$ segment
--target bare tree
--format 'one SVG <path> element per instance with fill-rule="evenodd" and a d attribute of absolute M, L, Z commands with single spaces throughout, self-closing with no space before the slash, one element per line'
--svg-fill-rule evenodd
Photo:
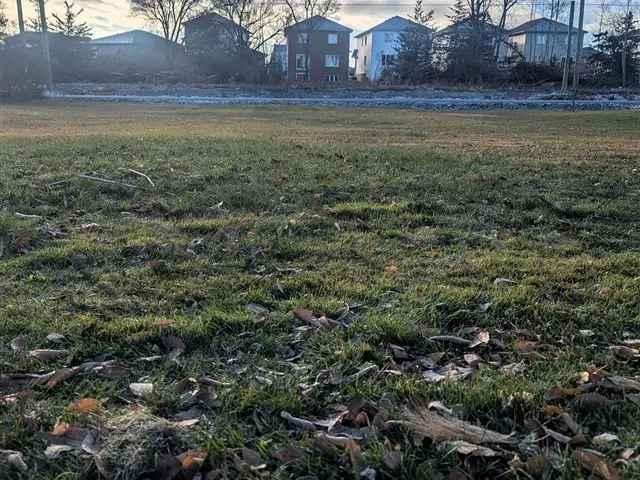
<path fill-rule="evenodd" d="M 289 18 L 287 23 L 297 23 L 318 15 L 325 16 L 336 13 L 338 9 L 338 0 L 304 0 L 300 1 L 292 0 L 283 0 L 283 2 Z"/>
<path fill-rule="evenodd" d="M 27 21 L 27 26 L 31 31 L 38 32 L 42 31 L 41 21 L 40 6 L 40 2 L 37 0 L 29 0 L 33 7 L 35 11 L 35 16 L 31 18 Z M 43 5 L 46 5 L 47 1 L 48 0 L 44 0 Z"/>
<path fill-rule="evenodd" d="M 182 27 L 182 23 L 189 18 L 200 4 L 202 0 L 131 0 L 131 12 L 160 25 L 165 39 L 171 42 L 179 42 Z"/>
<path fill-rule="evenodd" d="M 497 14 L 498 21 L 496 25 L 496 46 L 495 57 L 497 62 L 500 58 L 502 44 L 505 43 L 505 31 L 506 25 L 510 12 L 517 4 L 519 0 L 501 0 L 499 13 Z"/>
<path fill-rule="evenodd" d="M 248 47 L 258 50 L 263 49 L 269 41 L 279 35 L 287 24 L 288 15 L 287 10 L 283 8 L 280 0 L 212 0 L 211 10 L 232 21 L 235 25 L 227 25 L 226 28 L 234 28 L 237 32 L 230 32 L 238 41 L 240 47 Z"/>
<path fill-rule="evenodd" d="M 4 3 L 0 0 L 0 39 L 7 35 L 8 35 L 9 22 L 8 18 L 5 13 L 5 7 Z"/>

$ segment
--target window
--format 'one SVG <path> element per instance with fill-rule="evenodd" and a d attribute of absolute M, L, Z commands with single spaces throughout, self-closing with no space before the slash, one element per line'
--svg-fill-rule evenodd
<path fill-rule="evenodd" d="M 338 43 L 338 34 L 333 33 L 329 33 L 328 36 L 328 44 L 335 45 Z"/>
<path fill-rule="evenodd" d="M 382 54 L 382 66 L 389 66 L 393 65 L 395 60 L 395 56 L 392 54 Z"/>
<path fill-rule="evenodd" d="M 367 67 L 367 56 L 364 56 L 364 67 Z"/>
<path fill-rule="evenodd" d="M 300 70 L 305 71 L 307 68 L 307 63 L 308 63 L 306 54 L 296 54 L 296 70 Z"/>
<path fill-rule="evenodd" d="M 339 66 L 339 56 L 337 55 L 325 55 L 325 67 L 334 68 L 340 67 Z"/>
<path fill-rule="evenodd" d="M 537 34 L 536 37 L 536 47 L 545 46 L 546 40 L 546 36 L 543 34 Z"/>
<path fill-rule="evenodd" d="M 384 37 L 385 44 L 386 43 L 391 43 L 395 41 L 395 37 L 394 33 L 390 32 L 385 32 Z"/>
<path fill-rule="evenodd" d="M 336 75 L 328 75 L 327 78 L 327 82 L 337 82 L 338 78 L 338 76 Z"/>
<path fill-rule="evenodd" d="M 307 33 L 299 33 L 297 37 L 298 43 L 301 44 L 307 44 L 309 39 L 309 34 Z"/>

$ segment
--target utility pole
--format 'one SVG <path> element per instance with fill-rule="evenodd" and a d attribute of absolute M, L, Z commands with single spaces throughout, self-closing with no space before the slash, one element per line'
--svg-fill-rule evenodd
<path fill-rule="evenodd" d="M 47 85 L 47 90 L 52 90 L 53 86 L 53 80 L 51 63 L 49 39 L 48 32 L 44 0 L 38 0 L 39 6 L 40 19 L 42 34 L 42 47 L 45 64 Z"/>
<path fill-rule="evenodd" d="M 583 34 L 584 20 L 585 0 L 580 0 L 578 23 L 577 45 L 576 48 L 576 61 L 574 69 L 573 85 L 573 89 L 577 92 L 579 85 L 580 73 L 581 61 L 581 57 L 583 45 Z"/>
<path fill-rule="evenodd" d="M 570 68 L 571 60 L 572 34 L 574 18 L 575 5 L 575 1 L 572 0 L 570 4 L 569 24 L 568 29 L 567 47 L 566 51 L 564 67 L 563 76 L 562 87 L 562 91 L 566 91 L 568 87 L 569 72 Z"/>
<path fill-rule="evenodd" d="M 20 33 L 24 33 L 25 30 L 24 25 L 24 21 L 22 5 L 22 0 L 17 0 L 17 12 L 19 31 Z"/>

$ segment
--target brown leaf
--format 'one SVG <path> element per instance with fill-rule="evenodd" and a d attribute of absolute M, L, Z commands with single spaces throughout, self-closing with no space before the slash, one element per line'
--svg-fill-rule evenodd
<path fill-rule="evenodd" d="M 612 407 L 615 403 L 602 395 L 598 393 L 586 393 L 576 397 L 571 403 L 571 407 L 589 410 L 594 409 L 604 409 Z"/>
<path fill-rule="evenodd" d="M 479 444 L 489 443 L 513 445 L 518 443 L 517 439 L 510 435 L 506 435 L 474 425 L 456 418 L 444 416 L 427 409 L 412 410 L 408 409 L 404 411 L 408 427 L 418 434 L 432 439 L 437 442 L 462 440 L 470 443 Z"/>
<path fill-rule="evenodd" d="M 2 395 L 0 397 L 0 405 L 14 405 L 21 401 L 27 400 L 33 396 L 33 390 L 23 390 L 12 394 Z"/>
<path fill-rule="evenodd" d="M 541 346 L 539 342 L 522 339 L 518 339 L 515 343 L 515 348 L 517 352 L 522 353 L 530 353 L 538 350 Z"/>
<path fill-rule="evenodd" d="M 544 392 L 544 400 L 548 402 L 571 399 L 582 394 L 586 391 L 583 387 L 573 388 L 557 387 L 553 387 Z"/>
<path fill-rule="evenodd" d="M 618 358 L 624 360 L 634 360 L 640 358 L 640 351 L 634 348 L 622 345 L 623 346 L 610 346 L 609 348 L 613 355 Z"/>
<path fill-rule="evenodd" d="M 72 429 L 71 425 L 67 422 L 58 422 L 54 427 L 54 428 L 51 433 L 51 435 L 56 436 L 63 436 L 70 432 Z"/>
<path fill-rule="evenodd" d="M 67 350 L 40 349 L 39 349 L 29 351 L 29 355 L 41 361 L 53 361 L 58 360 L 64 357 L 68 354 Z"/>
<path fill-rule="evenodd" d="M 314 316 L 311 311 L 303 308 L 295 308 L 293 311 L 294 316 L 306 323 L 315 327 L 320 328 L 329 328 L 334 326 L 338 324 L 335 320 L 322 316 L 319 318 Z"/>
<path fill-rule="evenodd" d="M 582 468 L 599 477 L 604 480 L 621 480 L 622 476 L 616 468 L 607 461 L 606 457 L 598 452 L 591 450 L 582 449 L 575 452 L 575 456 Z"/>
<path fill-rule="evenodd" d="M 74 402 L 70 405 L 70 409 L 76 411 L 80 413 L 84 413 L 86 414 L 94 412 L 99 409 L 100 403 L 97 399 L 91 398 L 83 398 Z"/>
<path fill-rule="evenodd" d="M 485 330 L 480 330 L 477 334 L 474 340 L 469 346 L 469 348 L 475 348 L 475 347 L 487 345 L 490 341 L 490 336 L 489 332 Z"/>
<path fill-rule="evenodd" d="M 206 460 L 208 453 L 203 450 L 190 450 L 183 453 L 178 456 L 177 459 L 180 462 L 183 469 L 190 472 L 198 471 L 202 466 Z"/>
<path fill-rule="evenodd" d="M 449 451 L 455 451 L 455 452 L 465 456 L 488 457 L 493 457 L 498 456 L 498 452 L 492 449 L 464 441 L 451 441 L 443 444 L 445 448 Z"/>
<path fill-rule="evenodd" d="M 53 389 L 61 383 L 75 376 L 81 371 L 81 367 L 73 367 L 71 368 L 62 368 L 55 371 L 48 379 L 46 385 L 48 389 Z"/>
<path fill-rule="evenodd" d="M 305 451 L 298 447 L 294 446 L 289 446 L 276 451 L 273 456 L 282 463 L 287 464 L 297 461 L 306 457 Z"/>
<path fill-rule="evenodd" d="M 311 421 L 296 417 L 285 411 L 282 411 L 280 415 L 282 418 L 299 429 L 312 431 L 317 429 L 316 425 Z"/>

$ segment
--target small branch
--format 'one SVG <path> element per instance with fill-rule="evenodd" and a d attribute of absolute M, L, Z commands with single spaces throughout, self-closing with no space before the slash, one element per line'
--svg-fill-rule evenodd
<path fill-rule="evenodd" d="M 20 212 L 15 212 L 15 216 L 22 219 L 39 219 L 43 218 L 42 216 L 38 215 L 33 215 L 18 213 Z"/>
<path fill-rule="evenodd" d="M 103 178 L 85 174 L 79 174 L 79 177 L 85 179 L 102 183 L 120 185 L 131 188 L 137 188 L 135 185 L 129 184 L 122 182 L 117 181 Z"/>
<path fill-rule="evenodd" d="M 129 168 L 128 171 L 135 174 L 140 176 L 144 178 L 148 181 L 151 186 L 155 188 L 155 185 L 153 181 L 145 174 L 136 170 L 132 169 Z"/>

